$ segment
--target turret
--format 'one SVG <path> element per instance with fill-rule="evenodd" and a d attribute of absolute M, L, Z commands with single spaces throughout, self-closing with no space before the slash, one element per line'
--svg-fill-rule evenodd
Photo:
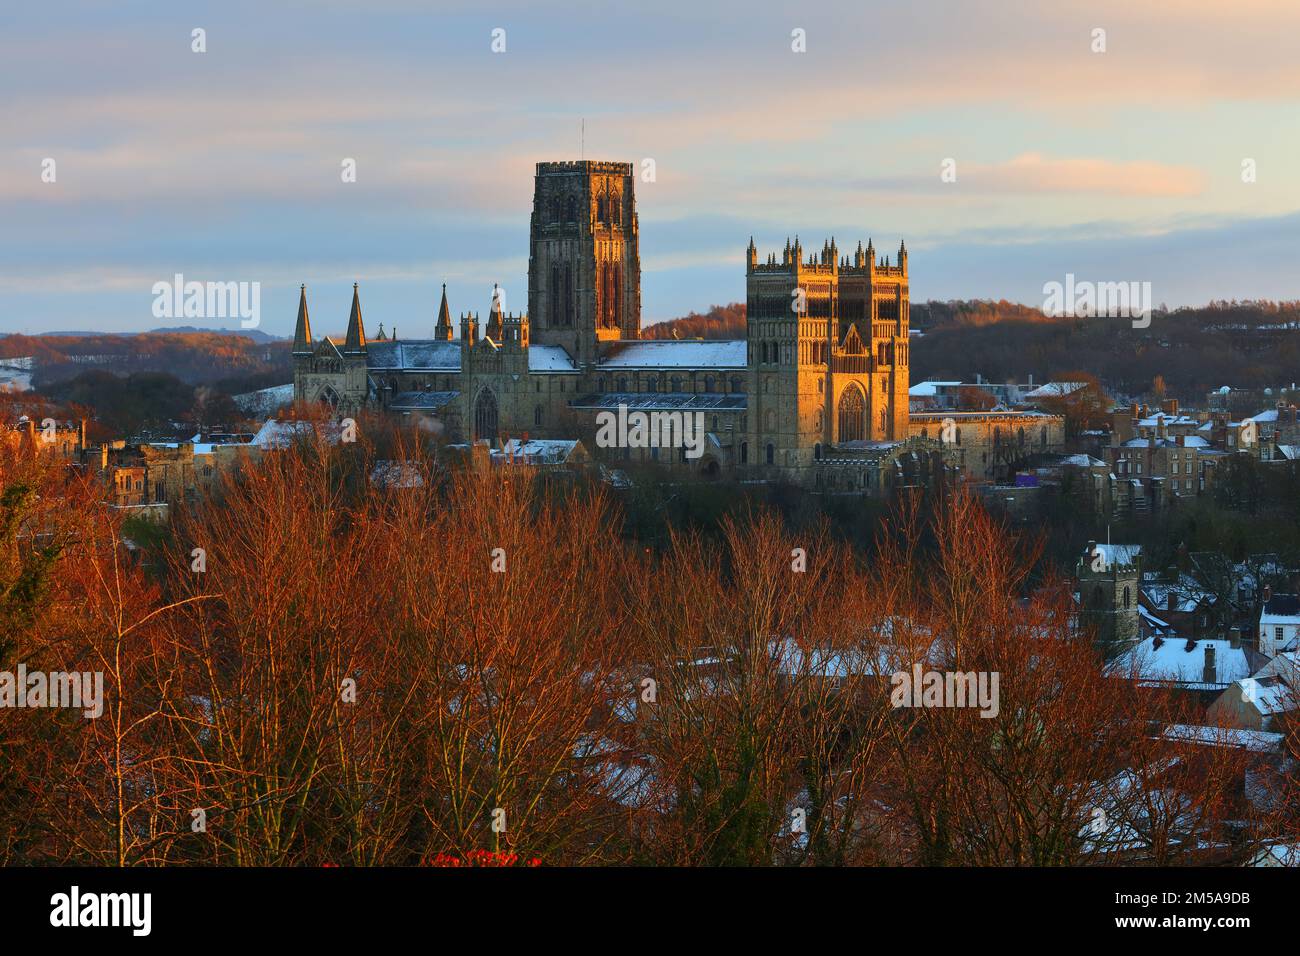
<path fill-rule="evenodd" d="M 477 335 L 478 319 L 477 314 L 471 313 L 463 313 L 460 317 L 461 340 L 464 347 L 472 347 L 478 340 Z"/>

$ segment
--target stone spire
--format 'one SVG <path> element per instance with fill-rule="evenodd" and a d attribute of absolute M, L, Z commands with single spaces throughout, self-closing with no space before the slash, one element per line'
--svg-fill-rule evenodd
<path fill-rule="evenodd" d="M 354 282 L 354 293 L 344 346 L 343 350 L 344 354 L 364 354 L 366 347 L 366 339 L 359 300 L 358 284 Z"/>
<path fill-rule="evenodd" d="M 305 291 L 305 284 L 302 284 L 300 292 L 300 298 L 292 354 L 310 355 L 312 351 L 312 338 Z"/>
<path fill-rule="evenodd" d="M 451 323 L 445 283 L 442 283 L 442 294 L 434 336 L 434 340 L 445 341 L 451 341 L 453 337 L 453 331 Z"/>
<path fill-rule="evenodd" d="M 489 318 L 484 336 L 499 344 L 503 337 L 503 326 L 501 306 L 501 297 L 498 286 L 494 283 L 492 302 Z"/>

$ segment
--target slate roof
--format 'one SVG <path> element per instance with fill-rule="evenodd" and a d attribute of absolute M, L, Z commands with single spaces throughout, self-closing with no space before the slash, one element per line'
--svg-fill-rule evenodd
<path fill-rule="evenodd" d="M 671 368 L 694 369 L 747 369 L 747 340 L 645 341 L 616 342 L 603 354 L 598 363 L 600 368 L 654 369 Z"/>

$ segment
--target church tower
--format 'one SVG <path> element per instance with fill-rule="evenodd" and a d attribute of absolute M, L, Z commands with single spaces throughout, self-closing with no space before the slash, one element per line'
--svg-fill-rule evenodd
<path fill-rule="evenodd" d="M 596 361 L 600 343 L 640 337 L 640 269 L 633 167 L 631 163 L 580 161 L 537 163 L 534 200 L 530 229 L 530 251 L 528 285 L 528 312 L 533 338 L 540 344 L 561 345 L 580 364 Z"/>
<path fill-rule="evenodd" d="M 808 254 L 797 235 L 779 254 L 760 258 L 752 237 L 746 251 L 747 329 L 750 378 L 747 434 L 740 461 L 794 481 L 833 449 L 851 454 L 869 443 L 906 440 L 909 432 L 909 296 L 906 247 L 900 244 L 898 263 L 892 266 L 886 256 L 877 260 L 873 243 L 842 256 L 833 236 L 818 251 Z"/>

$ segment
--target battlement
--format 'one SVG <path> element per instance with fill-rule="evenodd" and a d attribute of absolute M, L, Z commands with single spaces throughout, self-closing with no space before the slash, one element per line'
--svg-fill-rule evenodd
<path fill-rule="evenodd" d="M 540 162 L 536 164 L 536 175 L 571 175 L 572 173 L 633 175 L 633 163 L 613 161 L 579 160 L 577 161 L 556 161 Z"/>
<path fill-rule="evenodd" d="M 782 253 L 770 253 L 765 260 L 760 261 L 752 236 L 746 251 L 747 272 L 751 274 L 765 274 L 825 276 L 850 275 L 884 276 L 905 278 L 907 273 L 907 253 L 905 245 L 900 242 L 897 263 L 892 265 L 888 256 L 877 257 L 871 239 L 864 249 L 860 241 L 853 256 L 841 256 L 834 237 L 825 240 L 820 252 L 806 256 L 797 234 L 792 242 L 788 237 Z"/>

